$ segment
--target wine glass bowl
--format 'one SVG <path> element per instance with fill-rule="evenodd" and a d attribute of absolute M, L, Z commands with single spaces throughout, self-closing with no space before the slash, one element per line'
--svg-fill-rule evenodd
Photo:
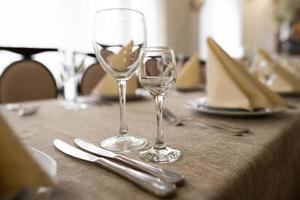
<path fill-rule="evenodd" d="M 140 57 L 140 66 L 138 74 L 138 78 L 140 85 L 144 88 L 154 97 L 155 101 L 156 108 L 157 126 L 157 138 L 155 143 L 153 147 L 149 149 L 140 152 L 140 158 L 146 161 L 155 162 L 159 162 L 164 163 L 173 162 L 177 160 L 181 157 L 181 151 L 171 148 L 167 146 L 164 140 L 162 126 L 162 108 L 164 99 L 167 92 L 170 88 L 174 87 L 176 78 L 176 64 L 174 52 L 171 48 L 167 47 L 150 47 L 142 49 Z"/>
<path fill-rule="evenodd" d="M 146 31 L 144 17 L 142 13 L 131 9 L 121 8 L 114 8 L 112 9 L 106 9 L 97 11 L 95 19 L 93 43 L 95 54 L 98 60 L 105 71 L 117 80 L 120 79 L 127 80 L 136 72 L 138 65 L 137 65 L 140 49 L 146 45 Z"/>
<path fill-rule="evenodd" d="M 120 124 L 119 135 L 107 139 L 101 142 L 101 146 L 109 150 L 123 153 L 144 148 L 147 144 L 146 139 L 130 135 L 128 130 L 126 116 L 126 81 L 136 73 L 138 66 L 138 58 L 140 53 L 140 49 L 146 45 L 146 28 L 143 14 L 135 10 L 124 8 L 113 8 L 111 9 L 106 9 L 98 11 L 95 16 L 93 43 L 94 50 L 98 61 L 103 68 L 105 72 L 116 80 L 119 86 L 120 114 Z"/>

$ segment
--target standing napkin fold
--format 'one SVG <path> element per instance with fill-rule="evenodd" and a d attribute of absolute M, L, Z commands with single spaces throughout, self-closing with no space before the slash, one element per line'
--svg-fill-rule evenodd
<path fill-rule="evenodd" d="M 107 57 L 107 63 L 110 64 L 113 69 L 120 72 L 124 72 L 131 62 L 131 58 L 133 51 L 132 52 L 133 46 L 133 41 L 131 41 L 120 50 L 117 54 L 113 54 Z"/>
<path fill-rule="evenodd" d="M 0 196 L 11 194 L 19 191 L 22 189 L 36 189 L 41 186 L 46 187 L 52 187 L 54 184 L 52 180 L 43 170 L 30 155 L 27 150 L 18 139 L 14 134 L 12 130 L 3 118 L 0 112 Z"/>
<path fill-rule="evenodd" d="M 96 86 L 92 91 L 92 95 L 93 94 L 104 96 L 118 96 L 119 92 L 119 88 L 117 82 L 110 76 L 109 75 L 105 75 L 105 76 Z M 126 87 L 126 95 L 129 96 L 133 96 L 137 93 L 135 93 L 138 86 L 137 85 L 137 78 L 135 74 L 134 76 L 130 78 L 127 82 Z"/>
<path fill-rule="evenodd" d="M 207 73 L 207 104 L 210 106 L 225 108 L 238 108 L 250 110 L 261 108 L 271 108 L 285 106 L 284 100 L 261 83 L 253 76 L 239 63 L 228 55 L 211 37 L 207 39 L 208 48 Z"/>
<path fill-rule="evenodd" d="M 274 73 L 275 77 L 272 83 L 270 86 L 271 89 L 277 92 L 300 92 L 300 79 L 292 74 L 278 63 L 275 62 L 267 52 L 259 48 L 258 53 L 259 54 L 261 59 L 265 61 L 267 70 L 270 74 Z"/>
<path fill-rule="evenodd" d="M 201 81 L 201 72 L 199 64 L 199 58 L 197 54 L 195 54 L 190 57 L 190 58 L 184 65 L 182 70 L 181 70 L 177 76 L 176 81 L 176 88 L 181 89 L 186 89 L 197 88 L 199 85 Z"/>
<path fill-rule="evenodd" d="M 126 71 L 126 68 L 131 65 L 132 60 L 132 56 L 134 56 L 133 47 L 133 40 L 126 45 L 116 54 L 112 54 L 108 56 L 106 60 L 107 62 L 115 71 L 122 72 Z M 103 96 L 118 96 L 118 87 L 117 83 L 112 77 L 107 74 L 106 74 L 104 78 L 99 81 L 99 82 L 92 91 L 92 94 L 99 94 Z M 137 80 L 136 75 L 127 81 L 126 89 L 127 89 L 126 95 L 135 95 L 135 92 L 137 88 Z"/>

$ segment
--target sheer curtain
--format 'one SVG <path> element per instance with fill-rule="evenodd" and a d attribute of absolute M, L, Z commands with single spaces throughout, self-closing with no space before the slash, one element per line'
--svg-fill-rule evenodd
<path fill-rule="evenodd" d="M 131 8 L 141 11 L 145 16 L 147 29 L 148 45 L 153 45 L 157 46 L 166 44 L 166 34 L 164 34 L 166 27 L 164 2 L 160 0 L 68 0 L 0 0 L 0 46 L 21 47 L 29 47 L 52 48 L 65 49 L 89 53 L 93 52 L 92 43 L 92 35 L 94 14 L 97 10 L 116 7 Z M 60 77 L 61 63 L 61 56 L 57 53 L 48 52 L 39 54 L 32 58 L 47 66 L 53 74 L 56 79 L 59 87 L 61 83 Z M 4 51 L 0 51 L 0 74 L 11 62 L 22 59 L 20 55 Z M 91 58 L 87 60 L 86 65 L 96 62 Z"/>
<path fill-rule="evenodd" d="M 206 38 L 209 36 L 213 37 L 229 54 L 235 57 L 240 57 L 243 55 L 242 40 L 242 35 L 241 12 L 241 0 L 206 0 L 204 4 L 201 12 L 200 21 L 200 47 L 201 57 L 205 59 L 207 56 L 206 42 Z"/>
<path fill-rule="evenodd" d="M 99 0 L 10 0 L 1 0 L 0 5 L 0 24 L 1 28 L 0 39 L 0 46 L 44 47 L 65 48 L 72 48 L 79 51 L 92 52 L 92 47 L 91 43 L 92 35 L 93 17 L 95 12 L 100 9 L 116 7 L 121 7 L 137 9 L 145 14 L 148 32 L 148 45 L 163 45 L 165 42 L 164 34 L 160 34 L 165 28 L 165 24 L 163 15 L 165 15 L 161 0 Z"/>
<path fill-rule="evenodd" d="M 60 0 L 51 0 L 46 1 L 32 0 L 1 0 L 0 5 L 0 24 L 1 28 L 0 39 L 0 46 L 12 46 L 35 47 L 56 47 L 58 43 L 60 34 L 59 25 L 61 20 L 60 9 Z"/>
<path fill-rule="evenodd" d="M 67 48 L 84 52 L 93 52 L 91 42 L 92 38 L 93 18 L 95 12 L 100 9 L 115 7 L 123 7 L 136 9 L 144 13 L 146 21 L 148 44 L 149 46 L 170 45 L 178 47 L 179 51 L 185 51 L 186 54 L 193 50 L 188 49 L 191 45 L 184 44 L 190 41 L 188 34 L 191 30 L 186 28 L 190 22 L 183 23 L 184 19 L 189 20 L 188 16 L 188 7 L 185 15 L 182 8 L 176 8 L 170 20 L 170 10 L 167 10 L 177 1 L 171 0 L 0 0 L 0 46 L 44 47 L 63 48 Z M 238 57 L 242 55 L 242 41 L 240 0 L 228 0 L 224 1 L 216 0 L 206 0 L 201 12 L 199 34 L 200 32 L 200 42 L 199 42 L 201 57 L 206 58 L 206 41 L 207 36 L 212 36 L 233 56 Z M 173 23 L 174 24 L 171 32 L 166 29 Z M 0 58 L 0 68 L 3 66 Z M 182 32 L 182 34 L 177 33 L 176 31 Z M 179 4 L 184 4 L 178 0 Z M 5 58 L 10 57 L 6 55 Z"/>

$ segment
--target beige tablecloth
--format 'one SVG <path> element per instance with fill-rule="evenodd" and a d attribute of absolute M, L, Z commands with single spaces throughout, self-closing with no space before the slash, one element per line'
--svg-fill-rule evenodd
<path fill-rule="evenodd" d="M 253 133 L 235 137 L 233 133 L 212 129 L 205 129 L 192 125 L 177 127 L 164 123 L 165 137 L 168 144 L 181 150 L 183 154 L 182 159 L 174 163 L 160 165 L 166 168 L 178 171 L 186 177 L 186 184 L 178 189 L 176 199 L 299 199 L 300 189 L 299 185 L 300 173 L 300 100 L 294 100 L 293 103 L 299 106 L 299 109 L 291 110 L 281 114 L 268 117 L 250 118 L 226 118 L 203 115 L 184 108 L 184 102 L 188 99 L 198 97 L 201 93 L 183 93 L 173 92 L 168 95 L 165 106 L 173 110 L 177 114 L 185 115 L 227 124 L 249 127 Z M 71 158 L 57 151 L 52 144 L 53 139 L 59 138 L 71 143 L 73 138 L 78 137 L 84 138 L 97 144 L 102 140 L 117 133 L 119 122 L 119 108 L 118 104 L 102 106 L 90 105 L 87 110 L 82 110 L 77 112 L 65 110 L 54 100 L 44 101 L 28 102 L 32 105 L 40 105 L 40 109 L 37 115 L 20 118 L 16 113 L 0 108 L 3 114 L 25 143 L 41 150 L 53 157 L 58 163 L 57 187 L 52 197 L 53 200 L 73 200 L 82 199 L 86 200 L 105 199 L 155 199 L 155 197 L 147 193 L 125 180 L 103 169 L 88 163 Z M 128 102 L 127 106 L 129 129 L 134 135 L 146 137 L 152 144 L 155 138 L 155 127 L 154 102 L 150 99 Z M 131 153 L 130 157 L 137 158 L 137 154 Z"/>

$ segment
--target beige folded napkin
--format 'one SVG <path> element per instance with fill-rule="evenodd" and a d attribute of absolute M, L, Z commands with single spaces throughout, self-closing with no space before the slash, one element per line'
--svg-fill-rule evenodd
<path fill-rule="evenodd" d="M 261 60 L 265 61 L 266 65 L 265 67 L 267 68 L 268 73 L 275 75 L 275 76 L 272 82 L 269 87 L 274 91 L 279 92 L 300 92 L 300 79 L 296 76 L 291 73 L 286 69 L 278 63 L 273 60 L 269 54 L 265 51 L 259 48 L 258 53 L 259 55 Z"/>
<path fill-rule="evenodd" d="M 96 86 L 92 91 L 92 94 L 104 96 L 118 96 L 119 94 L 119 88 L 117 82 L 111 76 L 107 75 L 105 75 L 105 76 Z M 126 87 L 126 95 L 129 96 L 134 96 L 137 88 L 137 78 L 135 74 L 134 76 L 130 78 L 127 82 Z"/>
<path fill-rule="evenodd" d="M 250 110 L 258 108 L 272 108 L 286 105 L 283 99 L 269 89 L 248 72 L 245 67 L 232 58 L 211 38 L 207 39 L 208 48 L 207 73 L 207 104 L 210 106 L 225 108 L 240 108 Z"/>
<path fill-rule="evenodd" d="M 129 66 L 132 61 L 132 56 L 134 56 L 133 47 L 133 40 L 126 45 L 116 54 L 111 53 L 111 54 L 107 56 L 107 62 L 111 65 L 113 69 L 120 72 L 124 72 L 128 66 Z M 118 86 L 116 81 L 112 77 L 107 74 L 106 74 L 104 78 L 99 81 L 99 82 L 92 91 L 92 94 L 96 94 L 104 96 L 118 96 L 119 92 Z M 135 92 L 137 88 L 137 79 L 135 75 L 132 78 L 127 81 L 126 93 L 129 97 L 135 95 Z"/>
<path fill-rule="evenodd" d="M 179 72 L 176 79 L 176 88 L 181 89 L 186 89 L 197 88 L 199 85 L 201 81 L 201 72 L 199 64 L 199 58 L 197 54 L 195 54 L 190 57 L 190 58 L 184 65 L 182 69 Z"/>
<path fill-rule="evenodd" d="M 133 41 L 131 41 L 120 50 L 117 54 L 113 54 L 107 57 L 107 62 L 111 65 L 113 69 L 119 72 L 124 72 L 131 62 L 131 58 L 133 53 Z"/>
<path fill-rule="evenodd" d="M 15 193 L 23 189 L 36 189 L 41 186 L 48 187 L 52 187 L 54 184 L 50 177 L 48 176 L 30 155 L 27 150 L 14 134 L 12 129 L 8 125 L 3 118 L 0 113 L 0 175 L 0 197 Z"/>
<path fill-rule="evenodd" d="M 286 69 L 292 74 L 298 78 L 300 79 L 300 58 L 299 56 L 283 55 L 279 55 L 278 60 L 277 62 Z"/>

